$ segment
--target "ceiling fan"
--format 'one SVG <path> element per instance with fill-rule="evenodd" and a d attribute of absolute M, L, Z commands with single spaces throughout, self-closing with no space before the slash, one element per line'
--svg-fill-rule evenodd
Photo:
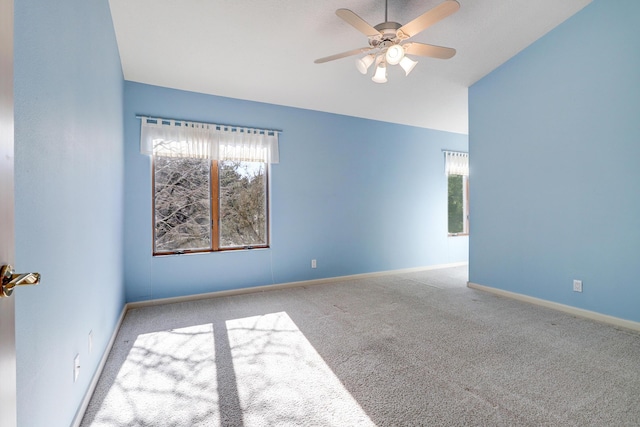
<path fill-rule="evenodd" d="M 348 9 L 338 9 L 335 14 L 368 37 L 369 46 L 321 58 L 314 61 L 319 64 L 363 53 L 368 54 L 356 61 L 357 68 L 362 74 L 366 74 L 370 66 L 375 62 L 376 70 L 372 79 L 375 83 L 384 83 L 388 80 L 386 66 L 399 64 L 408 76 L 417 63 L 405 55 L 413 55 L 444 59 L 449 59 L 455 55 L 455 49 L 416 42 L 407 42 L 407 40 L 434 24 L 456 12 L 460 8 L 460 4 L 455 0 L 447 0 L 404 25 L 387 20 L 388 7 L 388 0 L 385 0 L 385 21 L 373 27 L 352 11 Z"/>

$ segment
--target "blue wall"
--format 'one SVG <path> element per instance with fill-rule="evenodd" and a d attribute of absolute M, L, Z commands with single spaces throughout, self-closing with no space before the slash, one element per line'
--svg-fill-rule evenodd
<path fill-rule="evenodd" d="M 442 149 L 467 150 L 467 136 L 337 115 L 187 92 L 129 82 L 125 82 L 125 276 L 128 302 L 287 282 L 466 261 L 468 254 L 468 237 L 447 238 L 446 185 Z M 280 129 L 284 131 L 280 138 L 280 163 L 273 165 L 271 173 L 272 238 L 271 249 L 233 252 L 152 257 L 151 190 L 150 159 L 139 153 L 140 123 L 135 114 Z M 317 269 L 310 269 L 310 259 L 317 259 Z"/>
<path fill-rule="evenodd" d="M 470 88 L 470 149 L 472 186 L 471 199 L 470 281 L 635 321 L 640 321 L 640 176 L 640 39 L 640 3 L 636 0 L 596 0 L 587 7 L 504 65 Z M 572 279 L 583 279 L 584 293 L 572 292 Z"/>
<path fill-rule="evenodd" d="M 124 303 L 123 266 L 123 127 L 122 122 L 123 78 L 107 0 L 19 0 L 15 4 L 16 264 L 17 271 L 39 271 L 42 275 L 41 286 L 16 290 L 17 377 L 18 381 L 18 425 L 23 427 L 40 426 L 67 426 L 71 423 L 115 327 Z M 73 381 L 73 359 L 78 352 L 81 357 L 81 372 L 77 383 Z M 88 334 L 91 329 L 94 336 L 94 349 L 88 354 Z"/>

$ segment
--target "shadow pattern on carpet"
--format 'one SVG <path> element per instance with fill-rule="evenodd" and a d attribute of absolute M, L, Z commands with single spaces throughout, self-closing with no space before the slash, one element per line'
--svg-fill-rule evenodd
<path fill-rule="evenodd" d="M 472 425 L 483 426 L 640 426 L 640 334 L 467 288 L 465 267 L 447 269 L 401 274 L 136 309 L 128 312 L 81 426 L 362 426 Z"/>

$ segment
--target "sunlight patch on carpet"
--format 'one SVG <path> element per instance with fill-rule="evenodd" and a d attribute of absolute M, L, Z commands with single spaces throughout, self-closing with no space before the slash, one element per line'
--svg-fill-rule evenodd
<path fill-rule="evenodd" d="M 214 356 L 213 324 L 204 324 L 195 326 L 139 335 L 129 353 L 105 399 L 92 425 L 97 426 L 129 426 L 138 425 L 171 426 L 220 425 L 217 411 L 212 411 L 217 405 L 217 385 Z"/>
<path fill-rule="evenodd" d="M 295 426 L 302 425 L 325 426 L 375 426 L 370 419 L 287 314 L 281 312 L 143 334 L 139 335 L 129 350 L 113 382 L 94 416 L 84 421 L 83 426 L 100 427 L 163 426 Z"/>
<path fill-rule="evenodd" d="M 354 398 L 353 398 L 292 320 L 285 312 L 264 315 L 226 321 L 240 403 L 245 427 L 279 425 L 350 426 L 375 426 Z"/>

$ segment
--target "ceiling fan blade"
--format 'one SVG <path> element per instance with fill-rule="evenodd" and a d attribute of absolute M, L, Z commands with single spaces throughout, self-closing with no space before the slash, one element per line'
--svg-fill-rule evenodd
<path fill-rule="evenodd" d="M 455 0 L 447 0 L 439 5 L 421 15 L 403 26 L 396 31 L 399 38 L 404 39 L 410 38 L 424 30 L 430 26 L 449 16 L 458 11 L 460 4 Z"/>
<path fill-rule="evenodd" d="M 452 48 L 438 46 L 427 44 L 414 42 L 410 43 L 403 45 L 406 54 L 421 56 L 431 57 L 441 59 L 448 59 L 452 57 L 456 54 L 456 50 Z"/>
<path fill-rule="evenodd" d="M 349 51 L 340 53 L 325 57 L 321 58 L 315 60 L 314 63 L 318 64 L 327 62 L 339 59 L 350 56 L 356 55 L 362 53 L 366 53 L 374 48 L 369 47 L 365 47 L 367 48 L 362 48 L 356 49 Z"/>
<path fill-rule="evenodd" d="M 381 33 L 373 27 L 352 11 L 348 9 L 338 9 L 335 14 L 364 34 L 369 37 L 379 36 Z"/>

